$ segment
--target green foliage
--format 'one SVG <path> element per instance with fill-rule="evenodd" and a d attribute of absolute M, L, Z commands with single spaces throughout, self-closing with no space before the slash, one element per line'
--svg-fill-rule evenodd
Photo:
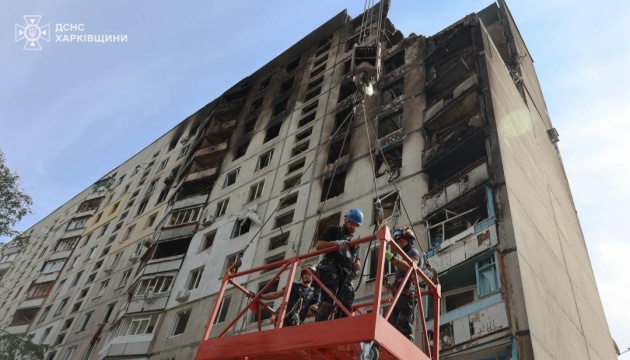
<path fill-rule="evenodd" d="M 46 352 L 52 348 L 48 345 L 40 345 L 32 342 L 33 335 L 20 336 L 11 334 L 4 332 L 0 332 L 0 360 L 14 360 L 18 359 L 23 360 L 43 360 Z"/>
<path fill-rule="evenodd" d="M 6 166 L 4 154 L 0 150 L 0 236 L 14 236 L 18 233 L 12 227 L 26 215 L 31 213 L 30 208 L 32 204 L 32 200 L 30 196 L 23 191 L 19 186 L 19 175 L 11 170 Z"/>

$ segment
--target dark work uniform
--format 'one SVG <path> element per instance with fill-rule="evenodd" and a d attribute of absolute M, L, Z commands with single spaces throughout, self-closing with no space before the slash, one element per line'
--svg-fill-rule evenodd
<path fill-rule="evenodd" d="M 416 301 L 414 297 L 416 289 L 413 284 L 414 280 L 413 273 L 409 279 L 397 302 L 396 303 L 389 319 L 390 324 L 397 328 L 403 335 L 412 340 L 414 331 L 413 325 L 415 316 L 415 311 Z M 397 269 L 395 276 L 394 287 L 396 293 L 400 287 L 405 276 L 405 271 Z M 412 259 L 421 260 L 421 253 L 416 249 L 409 245 L 404 250 L 407 255 Z"/>
<path fill-rule="evenodd" d="M 354 289 L 349 277 L 353 270 L 352 266 L 358 257 L 359 247 L 357 246 L 324 254 L 324 259 L 319 263 L 318 268 L 319 277 L 322 282 L 340 301 L 348 311 L 352 312 L 352 306 L 354 299 Z M 321 235 L 319 240 L 326 241 L 346 240 L 350 241 L 354 239 L 352 235 L 344 233 L 343 226 L 331 226 Z M 321 299 L 318 311 L 315 317 L 315 321 L 324 321 L 328 319 L 324 310 L 329 306 L 333 306 L 335 303 L 325 291 L 321 290 Z M 338 308 L 333 318 L 341 318 L 347 316 L 342 310 Z"/>
<path fill-rule="evenodd" d="M 316 304 L 318 300 L 312 287 L 305 286 L 301 283 L 293 283 L 287 304 L 283 326 L 284 327 L 296 325 L 303 323 L 311 305 Z"/>

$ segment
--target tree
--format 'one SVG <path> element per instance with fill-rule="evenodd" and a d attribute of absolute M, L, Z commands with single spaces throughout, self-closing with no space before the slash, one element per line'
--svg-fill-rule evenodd
<path fill-rule="evenodd" d="M 0 150 L 0 236 L 15 236 L 18 232 L 12 228 L 18 222 L 26 215 L 31 213 L 32 198 L 23 191 L 19 186 L 20 177 L 17 173 L 13 172 L 6 166 L 4 154 Z"/>
<path fill-rule="evenodd" d="M 13 360 L 17 359 L 24 360 L 42 360 L 45 354 L 51 347 L 45 344 L 39 345 L 32 342 L 33 335 L 20 336 L 11 334 L 0 330 L 0 360 Z"/>

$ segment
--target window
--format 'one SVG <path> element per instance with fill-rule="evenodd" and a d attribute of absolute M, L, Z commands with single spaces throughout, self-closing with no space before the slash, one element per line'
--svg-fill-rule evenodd
<path fill-rule="evenodd" d="M 302 115 L 305 115 L 311 112 L 312 111 L 317 109 L 318 105 L 318 100 L 317 100 L 303 107 L 302 111 Z"/>
<path fill-rule="evenodd" d="M 495 259 L 494 255 L 484 260 L 480 261 L 476 263 L 477 283 L 477 288 L 478 296 L 481 297 L 491 293 L 499 289 L 497 276 Z"/>
<path fill-rule="evenodd" d="M 51 304 L 50 306 L 45 307 L 41 314 L 39 320 L 38 318 L 38 322 L 41 322 L 45 320 L 51 308 Z"/>
<path fill-rule="evenodd" d="M 287 207 L 296 203 L 298 198 L 298 194 L 297 192 L 287 196 L 280 200 L 278 207 L 278 209 L 281 209 Z"/>
<path fill-rule="evenodd" d="M 402 128 L 403 114 L 401 110 L 397 112 L 387 116 L 378 120 L 378 135 L 379 139 L 385 136 Z"/>
<path fill-rule="evenodd" d="M 147 188 L 146 194 L 151 193 L 153 191 L 154 191 L 158 181 L 159 181 L 159 177 L 158 179 L 154 179 L 154 180 L 150 182 Z"/>
<path fill-rule="evenodd" d="M 299 169 L 304 167 L 305 163 L 305 159 L 303 157 L 303 159 L 296 161 L 288 165 L 287 174 L 291 173 Z"/>
<path fill-rule="evenodd" d="M 101 253 L 100 257 L 102 257 L 108 254 L 111 248 L 112 247 L 107 247 L 103 249 Z"/>
<path fill-rule="evenodd" d="M 283 187 L 283 191 L 286 190 L 291 189 L 300 184 L 302 174 L 300 172 L 300 174 L 285 180 Z"/>
<path fill-rule="evenodd" d="M 352 107 L 349 107 L 344 110 L 339 111 L 335 116 L 335 121 L 333 131 L 334 134 L 339 128 L 344 127 L 348 129 L 351 123 L 350 117 L 352 116 Z"/>
<path fill-rule="evenodd" d="M 93 310 L 92 312 L 86 313 L 83 320 L 82 324 L 79 330 L 77 331 L 83 331 L 86 329 L 89 322 L 93 314 Z"/>
<path fill-rule="evenodd" d="M 94 246 L 96 247 L 91 248 L 88 256 L 86 259 L 86 261 L 92 259 L 94 256 L 96 252 L 98 246 Z"/>
<path fill-rule="evenodd" d="M 157 294 L 168 292 L 170 292 L 173 281 L 173 276 L 159 276 L 155 277 L 141 280 L 138 285 L 134 294 L 134 296 L 141 296 L 150 292 Z"/>
<path fill-rule="evenodd" d="M 80 257 L 81 256 L 76 256 L 72 261 L 71 266 L 70 264 L 70 269 L 74 268 L 76 265 Z"/>
<path fill-rule="evenodd" d="M 158 165 L 157 171 L 161 171 L 162 170 L 167 166 L 169 159 L 169 158 L 166 159 L 160 162 L 159 167 Z"/>
<path fill-rule="evenodd" d="M 288 73 L 296 69 L 299 65 L 301 59 L 299 56 L 298 58 L 293 60 L 289 63 L 287 64 L 285 68 L 287 72 Z"/>
<path fill-rule="evenodd" d="M 121 287 L 125 286 L 131 274 L 132 270 L 128 270 L 124 272 L 123 272 L 117 288 L 121 288 Z"/>
<path fill-rule="evenodd" d="M 174 325 L 171 334 L 171 336 L 175 336 L 184 333 L 191 313 L 191 309 L 187 309 L 187 310 L 177 313 Z"/>
<path fill-rule="evenodd" d="M 289 238 L 290 232 L 286 232 L 286 233 L 275 236 L 270 239 L 269 244 L 268 250 L 272 250 L 278 248 L 287 244 Z"/>
<path fill-rule="evenodd" d="M 29 299 L 33 299 L 44 298 L 48 296 L 52 289 L 54 285 L 54 282 L 49 282 L 47 283 L 35 284 L 31 286 L 27 292 L 27 300 Z"/>
<path fill-rule="evenodd" d="M 250 186 L 248 198 L 248 202 L 257 199 L 261 197 L 264 186 L 265 180 L 262 180 Z"/>
<path fill-rule="evenodd" d="M 341 102 L 356 92 L 356 87 L 354 83 L 349 81 L 341 85 L 340 87 L 338 99 L 338 103 Z"/>
<path fill-rule="evenodd" d="M 238 168 L 230 172 L 226 175 L 225 182 L 223 187 L 225 188 L 235 183 L 238 177 L 238 176 L 240 169 L 241 168 Z"/>
<path fill-rule="evenodd" d="M 258 160 L 257 166 L 257 170 L 263 169 L 269 165 L 273 155 L 273 149 L 261 155 L 260 156 Z"/>
<path fill-rule="evenodd" d="M 119 221 L 121 222 L 117 223 L 115 227 L 113 228 L 112 233 L 118 232 L 117 231 L 121 228 L 122 228 L 124 222 L 123 221 Z"/>
<path fill-rule="evenodd" d="M 72 250 L 78 241 L 80 237 L 74 237 L 76 238 L 65 239 L 59 240 L 56 245 L 54 249 L 54 252 L 61 252 L 65 251 Z"/>
<path fill-rule="evenodd" d="M 61 329 L 61 330 L 65 330 L 69 328 L 70 327 L 72 323 L 74 318 L 70 318 L 70 319 L 65 320 L 63 325 Z"/>
<path fill-rule="evenodd" d="M 201 213 L 202 207 L 194 207 L 196 208 L 191 208 L 179 210 L 173 212 L 169 215 L 169 219 L 166 226 L 174 226 L 194 222 L 198 220 Z"/>
<path fill-rule="evenodd" d="M 261 97 L 252 102 L 250 109 L 250 114 L 253 113 L 255 113 L 261 109 L 263 102 L 263 98 Z"/>
<path fill-rule="evenodd" d="M 190 147 L 190 144 L 182 148 L 179 153 L 177 158 L 179 159 L 187 154 Z"/>
<path fill-rule="evenodd" d="M 216 207 L 215 214 L 215 218 L 218 217 L 219 217 L 225 214 L 228 206 L 229 201 L 229 197 L 218 202 Z"/>
<path fill-rule="evenodd" d="M 152 214 L 147 220 L 144 227 L 145 229 L 150 227 L 153 226 L 154 223 L 157 217 L 157 212 L 156 214 Z"/>
<path fill-rule="evenodd" d="M 70 283 L 70 287 L 76 286 L 78 283 L 83 273 L 83 271 L 79 271 L 75 276 L 71 284 Z"/>
<path fill-rule="evenodd" d="M 216 235 L 217 231 L 215 229 L 204 236 L 204 239 L 202 243 L 202 247 L 200 251 L 203 251 L 208 249 L 211 248 L 214 242 Z"/>
<path fill-rule="evenodd" d="M 305 130 L 297 134 L 295 138 L 295 142 L 299 142 L 305 139 L 311 135 L 312 133 L 312 127 L 310 128 Z"/>
<path fill-rule="evenodd" d="M 323 82 L 324 76 L 321 76 L 316 79 L 309 82 L 307 86 L 307 91 L 313 90 L 315 88 L 320 86 Z M 308 111 L 304 111 L 302 113 L 304 114 Z"/>
<path fill-rule="evenodd" d="M 237 219 L 234 226 L 231 237 L 234 238 L 249 232 L 251 224 L 251 220 L 248 218 L 244 218 L 246 219 Z"/>
<path fill-rule="evenodd" d="M 69 298 L 66 298 L 62 300 L 57 309 L 54 315 L 58 315 L 61 314 L 61 313 L 67 304 L 67 303 L 69 300 Z"/>
<path fill-rule="evenodd" d="M 272 78 L 268 77 L 264 79 L 259 83 L 258 90 L 264 90 L 269 87 L 271 80 L 271 79 Z"/>
<path fill-rule="evenodd" d="M 291 156 L 295 156 L 304 153 L 307 149 L 308 151 L 310 141 L 307 141 L 297 146 L 292 149 Z"/>
<path fill-rule="evenodd" d="M 114 256 L 114 258 L 111 264 L 112 267 L 116 267 L 118 265 L 119 261 L 122 256 L 123 252 L 122 251 L 117 253 Z"/>
<path fill-rule="evenodd" d="M 379 247 L 375 246 L 370 249 L 369 277 L 368 280 L 375 280 L 377 273 L 378 257 Z M 389 275 L 395 273 L 396 269 L 392 262 L 385 261 L 384 265 L 385 275 Z"/>
<path fill-rule="evenodd" d="M 269 257 L 265 259 L 265 265 L 268 265 L 276 262 L 281 261 L 285 259 L 285 254 L 283 251 L 282 253 Z M 279 268 L 282 265 L 277 265 L 279 266 L 275 266 L 264 271 L 268 271 Z"/>
<path fill-rule="evenodd" d="M 105 234 L 110 223 L 108 223 L 102 226 L 98 236 L 96 237 L 100 237 L 104 235 Z"/>
<path fill-rule="evenodd" d="M 310 73 L 310 78 L 313 78 L 320 74 L 324 72 L 326 68 L 326 65 L 324 64 L 314 70 Z"/>
<path fill-rule="evenodd" d="M 452 291 L 445 292 L 443 295 L 443 311 L 447 312 L 451 311 L 475 301 L 475 289 L 470 287 L 466 288 L 462 288 Z"/>
<path fill-rule="evenodd" d="M 89 219 L 89 217 L 84 217 L 82 218 L 71 220 L 66 230 L 69 231 L 79 229 L 81 229 L 85 227 L 87 222 Z"/>
<path fill-rule="evenodd" d="M 60 260 L 47 261 L 46 263 L 45 263 L 41 272 L 44 274 L 60 271 L 65 263 L 64 259 Z"/>
<path fill-rule="evenodd" d="M 108 305 L 103 318 L 103 322 L 108 322 L 111 315 L 115 307 L 116 303 L 112 303 Z"/>
<path fill-rule="evenodd" d="M 109 283 L 109 280 L 106 280 L 101 282 L 99 290 L 96 296 L 97 297 L 99 297 L 105 294 L 105 292 Z"/>
<path fill-rule="evenodd" d="M 326 200 L 337 196 L 343 193 L 345 188 L 345 183 L 346 173 L 344 172 L 335 174 L 333 177 L 329 177 L 323 181 L 323 185 L 321 197 L 321 202 Z"/>
<path fill-rule="evenodd" d="M 92 274 L 91 273 L 86 282 L 86 284 L 88 284 L 94 281 L 96 277 L 97 274 L 95 273 Z"/>
<path fill-rule="evenodd" d="M 137 211 L 136 216 L 142 214 L 145 210 L 148 203 L 148 200 L 145 200 L 140 203 Z"/>
<path fill-rule="evenodd" d="M 187 287 L 188 290 L 192 290 L 198 288 L 203 273 L 204 267 L 200 267 L 191 271 L 190 274 L 188 282 Z"/>
<path fill-rule="evenodd" d="M 340 141 L 331 142 L 330 144 L 328 157 L 327 164 L 331 164 L 346 155 L 350 153 L 350 133 L 347 133 L 347 136 L 343 139 L 338 140 Z"/>
<path fill-rule="evenodd" d="M 128 336 L 139 335 L 152 334 L 155 329 L 156 324 L 159 318 L 159 314 L 147 314 L 145 315 L 140 315 L 127 317 L 120 328 L 118 335 L 121 336 Z"/>
<path fill-rule="evenodd" d="M 274 117 L 284 112 L 286 109 L 288 102 L 288 98 L 284 98 L 286 99 L 280 101 L 276 104 L 274 105 L 272 113 L 272 117 Z"/>
<path fill-rule="evenodd" d="M 135 228 L 135 224 L 129 227 L 128 227 L 123 238 L 123 241 L 128 240 L 131 236 Z"/>
<path fill-rule="evenodd" d="M 218 312 L 218 314 L 215 320 L 214 324 L 222 323 L 226 320 L 231 300 L 231 295 L 228 295 L 223 298 L 220 305 Z"/>
<path fill-rule="evenodd" d="M 327 61 L 329 57 L 327 53 L 326 55 L 319 58 L 313 63 L 312 67 L 315 68 L 321 65 Z"/>
<path fill-rule="evenodd" d="M 79 293 L 78 299 L 81 299 L 85 297 L 89 291 L 89 287 L 84 289 Z"/>
<path fill-rule="evenodd" d="M 403 50 L 385 60 L 383 65 L 383 74 L 389 73 L 390 72 L 404 65 L 405 61 L 405 51 Z"/>
<path fill-rule="evenodd" d="M 341 213 L 336 213 L 320 220 L 317 225 L 317 232 L 313 242 L 312 246 L 315 246 L 316 242 L 320 239 L 323 232 L 331 226 L 338 226 L 341 221 Z"/>
<path fill-rule="evenodd" d="M 246 134 L 250 133 L 255 130 L 256 120 L 256 118 L 255 118 L 245 122 L 243 128 L 243 133 Z"/>
<path fill-rule="evenodd" d="M 74 353 L 77 347 L 78 346 L 75 346 L 68 348 L 65 355 L 62 360 L 72 360 Z"/>
<path fill-rule="evenodd" d="M 280 121 L 279 123 L 269 126 L 266 132 L 264 142 L 267 142 L 275 138 L 279 135 L 281 128 L 282 124 Z"/>
<path fill-rule="evenodd" d="M 307 92 L 304 98 L 304 102 L 307 102 L 313 99 L 319 95 L 320 95 L 322 88 L 321 86 Z M 315 114 L 314 112 L 313 114 Z"/>
<path fill-rule="evenodd" d="M 76 303 L 75 303 L 72 308 L 70 312 L 70 313 L 74 313 L 79 311 L 82 304 L 82 302 L 80 301 Z"/>
<path fill-rule="evenodd" d="M 343 63 L 343 71 L 342 75 L 345 75 L 349 73 L 351 69 L 352 62 L 353 61 L 349 60 Z"/>
<path fill-rule="evenodd" d="M 280 89 L 279 93 L 281 94 L 291 89 L 293 85 L 294 81 L 294 79 L 293 77 L 281 83 Z"/>
<path fill-rule="evenodd" d="M 276 216 L 274 227 L 275 228 L 281 227 L 285 225 L 290 224 L 293 220 L 294 214 L 294 210 L 289 212 L 281 215 L 277 217 Z"/>

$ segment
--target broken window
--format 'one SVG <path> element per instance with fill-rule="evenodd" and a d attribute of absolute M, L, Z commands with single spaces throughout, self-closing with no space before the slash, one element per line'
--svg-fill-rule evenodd
<path fill-rule="evenodd" d="M 255 113 L 261 109 L 263 101 L 263 98 L 261 97 L 252 102 L 250 109 L 250 113 Z"/>
<path fill-rule="evenodd" d="M 385 74 L 390 72 L 404 65 L 405 61 L 405 51 L 403 48 L 403 50 L 389 57 L 389 58 L 384 61 L 383 66 L 383 73 Z"/>
<path fill-rule="evenodd" d="M 328 51 L 330 49 L 331 45 L 330 40 L 329 42 L 319 48 L 315 54 L 315 56 L 316 58 L 322 55 Z"/>
<path fill-rule="evenodd" d="M 323 82 L 324 77 L 322 76 L 323 77 L 318 77 L 318 78 L 309 82 L 307 86 L 307 91 L 309 91 L 315 88 L 320 86 Z"/>
<path fill-rule="evenodd" d="M 310 128 L 305 130 L 297 134 L 295 138 L 295 142 L 299 142 L 305 139 L 311 135 L 312 133 L 313 128 L 312 127 Z"/>
<path fill-rule="evenodd" d="M 305 166 L 305 160 L 304 158 L 302 159 L 297 161 L 293 163 L 288 165 L 287 174 L 291 173 Z"/>
<path fill-rule="evenodd" d="M 213 244 L 216 237 L 217 230 L 214 230 L 204 236 L 204 241 L 203 239 L 202 247 L 200 251 L 203 251 L 208 249 L 212 247 Z"/>
<path fill-rule="evenodd" d="M 288 232 L 275 236 L 270 239 L 269 244 L 268 250 L 272 250 L 278 248 L 287 244 L 290 233 L 291 232 Z"/>
<path fill-rule="evenodd" d="M 304 115 L 316 109 L 317 109 L 319 100 L 318 102 L 318 100 L 304 106 L 302 110 L 302 115 Z"/>
<path fill-rule="evenodd" d="M 280 200 L 278 207 L 278 209 L 281 209 L 297 203 L 298 196 L 298 192 L 286 196 L 286 197 Z"/>
<path fill-rule="evenodd" d="M 334 176 L 324 179 L 321 197 L 320 201 L 324 201 L 337 196 L 343 193 L 345 188 L 346 171 L 335 174 Z"/>
<path fill-rule="evenodd" d="M 294 147 L 292 150 L 291 155 L 292 157 L 300 154 L 308 150 L 310 141 L 307 141 L 303 143 Z"/>
<path fill-rule="evenodd" d="M 284 181 L 283 190 L 283 191 L 294 188 L 296 186 L 300 184 L 302 174 L 300 172 L 300 174 L 290 178 Z"/>
<path fill-rule="evenodd" d="M 20 309 L 15 312 L 12 320 L 9 326 L 17 326 L 30 324 L 33 321 L 39 310 L 39 306 L 34 308 Z"/>
<path fill-rule="evenodd" d="M 260 91 L 267 89 L 269 86 L 271 81 L 271 77 L 266 77 L 268 78 L 264 78 L 259 84 L 258 89 Z"/>
<path fill-rule="evenodd" d="M 341 213 L 336 213 L 329 216 L 323 218 L 318 221 L 317 228 L 317 232 L 313 241 L 312 247 L 314 247 L 319 239 L 320 239 L 322 234 L 331 226 L 339 226 L 341 219 Z"/>
<path fill-rule="evenodd" d="M 244 218 L 246 219 L 237 219 L 234 226 L 231 237 L 234 238 L 240 236 L 249 232 L 250 230 L 251 225 L 252 221 L 248 218 Z"/>
<path fill-rule="evenodd" d="M 341 85 L 340 87 L 338 99 L 338 103 L 342 102 L 344 100 L 355 93 L 356 91 L 356 87 L 354 83 L 350 81 L 348 81 Z"/>
<path fill-rule="evenodd" d="M 289 212 L 281 215 L 277 217 L 276 217 L 275 221 L 274 228 L 278 228 L 289 224 L 293 221 L 294 214 L 294 210 Z"/>
<path fill-rule="evenodd" d="M 217 316 L 214 322 L 214 324 L 218 324 L 223 322 L 226 320 L 231 300 L 231 295 L 228 295 L 223 298 L 219 307 Z"/>
<path fill-rule="evenodd" d="M 261 197 L 264 187 L 265 180 L 262 180 L 250 186 L 248 197 L 248 202 L 252 201 Z"/>
<path fill-rule="evenodd" d="M 272 117 L 274 117 L 284 112 L 286 109 L 288 102 L 288 98 L 284 98 L 286 99 L 280 101 L 276 104 L 274 105 L 272 113 Z"/>
<path fill-rule="evenodd" d="M 303 126 L 315 120 L 316 116 L 316 112 L 312 112 L 312 113 L 299 120 L 298 124 L 298 128 Z"/>
<path fill-rule="evenodd" d="M 382 151 L 382 153 L 378 152 L 376 155 L 375 168 L 375 173 L 377 177 L 379 177 L 387 174 L 391 174 L 391 181 L 395 180 L 400 174 L 400 170 L 402 166 L 402 157 L 403 153 L 402 144 L 392 148 Z"/>
<path fill-rule="evenodd" d="M 398 217 L 400 214 L 400 209 L 398 208 L 399 202 L 399 197 L 397 191 L 393 191 L 380 199 L 383 212 L 383 219 L 386 220 L 392 217 Z M 374 223 L 377 224 L 377 203 L 378 199 L 374 199 Z M 391 222 L 395 223 L 395 219 Z"/>
<path fill-rule="evenodd" d="M 391 133 L 392 133 L 402 128 L 403 116 L 403 112 L 401 110 L 380 119 L 378 119 L 378 138 L 380 139 Z"/>
<path fill-rule="evenodd" d="M 346 138 L 333 142 L 331 142 L 329 150 L 329 155 L 327 161 L 328 165 L 333 163 L 340 158 L 348 154 L 350 149 L 350 133 L 348 133 Z"/>
<path fill-rule="evenodd" d="M 304 98 L 304 102 L 307 102 L 313 99 L 319 95 L 320 95 L 322 88 L 323 87 L 319 86 L 312 90 L 307 93 Z"/>
<path fill-rule="evenodd" d="M 269 166 L 271 160 L 273 155 L 273 149 L 269 151 L 259 156 L 259 157 L 256 169 L 259 170 Z"/>
<path fill-rule="evenodd" d="M 310 78 L 313 78 L 324 72 L 326 68 L 326 67 L 325 63 L 314 70 L 310 73 Z"/>
<path fill-rule="evenodd" d="M 264 142 L 267 142 L 275 138 L 279 135 L 281 128 L 282 124 L 280 121 L 279 123 L 270 126 L 267 130 L 265 136 Z"/>
<path fill-rule="evenodd" d="M 315 68 L 325 63 L 328 59 L 328 54 L 325 54 L 327 55 L 321 57 L 314 62 L 312 67 Z"/>
<path fill-rule="evenodd" d="M 336 113 L 335 118 L 333 133 L 343 126 L 344 128 L 348 128 L 351 121 L 351 117 L 353 113 L 352 111 L 352 107 L 347 107 L 347 108 Z"/>
<path fill-rule="evenodd" d="M 361 34 L 356 34 L 358 35 L 355 35 L 351 38 L 346 41 L 345 46 L 345 50 L 346 52 L 352 50 L 354 47 L 354 45 L 359 43 L 359 35 Z"/>
<path fill-rule="evenodd" d="M 239 171 L 240 173 L 240 168 L 238 168 L 230 172 L 226 175 L 225 182 L 223 187 L 225 188 L 235 183 L 238 177 Z"/>
<path fill-rule="evenodd" d="M 285 68 L 288 74 L 294 70 L 299 66 L 301 58 L 299 57 L 287 64 Z"/>
<path fill-rule="evenodd" d="M 382 89 L 381 105 L 384 106 L 390 103 L 399 97 L 402 97 L 404 93 L 404 78 L 402 78 L 397 81 L 393 83 Z"/>
<path fill-rule="evenodd" d="M 236 147 L 233 160 L 235 160 L 245 155 L 246 152 L 249 144 L 249 141 L 244 142 L 246 143 L 240 145 Z"/>
<path fill-rule="evenodd" d="M 254 131 L 255 130 L 256 120 L 255 118 L 245 121 L 243 127 L 243 132 L 244 134 L 248 134 Z"/>
<path fill-rule="evenodd" d="M 349 73 L 351 69 L 352 62 L 351 60 L 347 60 L 347 61 L 343 63 L 343 71 L 342 75 L 345 75 Z"/>
<path fill-rule="evenodd" d="M 294 82 L 294 78 L 293 77 L 281 83 L 279 92 L 280 94 L 284 93 L 288 91 L 292 88 Z"/>
<path fill-rule="evenodd" d="M 192 237 L 187 237 L 174 240 L 159 242 L 155 248 L 151 257 L 151 261 L 152 260 L 175 256 L 185 255 L 187 251 L 191 241 Z"/>
<path fill-rule="evenodd" d="M 171 336 L 175 336 L 184 333 L 192 310 L 191 309 L 187 309 L 187 310 L 177 313 L 175 322 L 173 326 L 173 329 L 171 333 Z"/>

